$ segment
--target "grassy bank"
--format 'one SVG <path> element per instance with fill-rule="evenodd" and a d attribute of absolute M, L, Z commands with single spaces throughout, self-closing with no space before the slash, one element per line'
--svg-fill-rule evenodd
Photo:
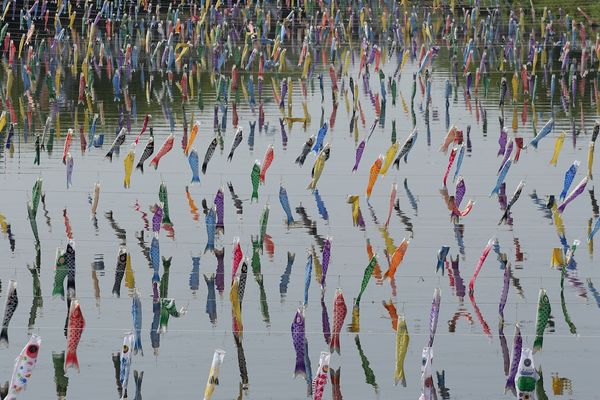
<path fill-rule="evenodd" d="M 533 5 L 537 17 L 542 15 L 544 7 L 546 7 L 554 13 L 557 13 L 560 8 L 561 8 L 567 13 L 579 20 L 583 17 L 578 10 L 578 7 L 591 18 L 596 24 L 600 23 L 600 2 L 593 0 L 576 0 L 572 1 L 558 0 L 534 0 Z M 531 5 L 530 1 L 524 0 L 509 0 L 508 3 L 509 4 L 516 8 L 523 7 L 529 14 L 531 11 Z"/>

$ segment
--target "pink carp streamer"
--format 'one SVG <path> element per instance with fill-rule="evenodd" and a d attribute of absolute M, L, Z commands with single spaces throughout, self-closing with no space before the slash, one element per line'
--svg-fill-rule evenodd
<path fill-rule="evenodd" d="M 482 268 L 484 263 L 492 248 L 495 239 L 491 238 L 484 249 L 482 254 L 479 259 L 478 263 L 475 269 L 472 277 L 469 283 L 469 292 L 471 295 L 474 291 L 474 287 L 475 281 L 478 275 Z"/>

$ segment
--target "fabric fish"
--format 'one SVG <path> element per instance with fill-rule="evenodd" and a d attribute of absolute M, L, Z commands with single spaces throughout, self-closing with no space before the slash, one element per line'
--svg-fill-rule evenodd
<path fill-rule="evenodd" d="M 142 307 L 140 295 L 137 289 L 133 291 L 132 302 L 132 309 L 133 331 L 134 336 L 133 341 L 133 354 L 136 355 L 139 353 L 143 356 L 143 352 L 141 336 L 142 324 Z"/>
<path fill-rule="evenodd" d="M 396 141 L 390 146 L 385 155 L 384 162 L 379 173 L 383 176 L 386 174 L 395 157 L 398 150 L 399 144 L 400 143 Z"/>
<path fill-rule="evenodd" d="M 240 244 L 240 240 L 239 237 L 234 237 L 233 241 L 232 264 L 231 274 L 232 278 L 236 276 L 238 267 L 239 267 L 241 260 L 242 262 L 243 255 Z"/>
<path fill-rule="evenodd" d="M 65 371 L 69 368 L 74 367 L 79 373 L 79 365 L 77 355 L 77 348 L 85 326 L 85 322 L 78 299 L 72 299 L 69 311 L 67 334 L 67 351 L 65 361 Z"/>
<path fill-rule="evenodd" d="M 562 267 L 566 265 L 566 263 L 564 257 L 564 253 L 562 248 L 557 247 L 552 249 L 551 266 L 551 268 L 562 269 Z"/>
<path fill-rule="evenodd" d="M 516 376 L 516 380 L 517 398 L 520 399 L 535 399 L 536 386 L 537 380 L 540 378 L 534 364 L 532 350 L 528 348 L 522 348 L 518 370 Z"/>
<path fill-rule="evenodd" d="M 260 182 L 264 184 L 265 180 L 266 173 L 272 162 L 274 157 L 274 154 L 273 145 L 269 145 L 265 153 L 262 164 L 261 165 L 261 169 L 259 177 L 260 177 Z"/>
<path fill-rule="evenodd" d="M 127 333 L 124 337 L 122 348 L 120 354 L 120 374 L 119 379 L 123 392 L 121 399 L 128 399 L 127 392 L 131 366 L 134 337 L 134 333 Z"/>
<path fill-rule="evenodd" d="M 69 154 L 70 145 L 72 140 L 73 133 L 73 129 L 69 129 L 66 137 L 65 140 L 62 159 L 63 164 L 67 164 L 66 163 L 67 154 Z"/>
<path fill-rule="evenodd" d="M 94 185 L 93 192 L 93 196 L 91 206 L 91 212 L 92 216 L 95 216 L 98 205 L 100 193 L 100 189 L 101 187 L 100 182 L 96 182 Z"/>
<path fill-rule="evenodd" d="M 347 328 L 348 332 L 351 332 L 356 333 L 360 332 L 360 304 L 355 301 L 352 309 L 351 318 L 351 323 L 349 324 Z"/>
<path fill-rule="evenodd" d="M 394 162 L 394 165 L 398 170 L 400 165 L 400 161 L 403 157 L 405 163 L 407 162 L 407 158 L 410 151 L 413 147 L 416 141 L 418 134 L 418 130 L 415 128 L 411 133 L 401 148 Z"/>
<path fill-rule="evenodd" d="M 325 291 L 321 290 L 321 311 L 322 331 L 325 343 L 328 345 L 331 343 L 331 326 L 329 320 L 329 316 L 327 307 L 325 301 Z"/>
<path fill-rule="evenodd" d="M 372 165 L 370 170 L 369 179 L 366 191 L 367 200 L 371 197 L 372 190 L 375 183 L 382 167 L 383 159 L 383 155 L 379 155 L 378 157 Z"/>
<path fill-rule="evenodd" d="M 403 239 L 400 245 L 396 248 L 394 252 L 391 256 L 390 264 L 388 270 L 384 274 L 383 279 L 394 279 L 396 271 L 398 267 L 402 262 L 406 253 L 406 251 L 410 242 L 409 240 Z"/>
<path fill-rule="evenodd" d="M 307 187 L 307 189 L 314 190 L 321 175 L 324 168 L 325 162 L 328 157 L 329 148 L 330 150 L 329 144 L 326 144 L 318 154 L 313 167 L 311 175 L 312 177 L 311 181 Z"/>
<path fill-rule="evenodd" d="M 33 206 L 30 200 L 27 204 L 28 219 L 29 219 L 32 230 L 34 236 L 35 242 L 39 242 L 39 236 L 38 231 L 37 224 L 32 208 Z"/>
<path fill-rule="evenodd" d="M 450 248 L 449 246 L 442 246 L 438 252 L 437 256 L 436 273 L 436 274 L 441 270 L 443 275 L 444 273 L 444 263 L 449 252 Z"/>
<path fill-rule="evenodd" d="M 160 250 L 159 241 L 156 236 L 152 238 L 150 248 L 150 252 L 151 264 L 153 269 L 153 273 L 152 282 L 158 282 L 160 279 L 159 275 L 160 259 Z"/>
<path fill-rule="evenodd" d="M 376 126 L 379 121 L 378 117 L 377 119 L 376 117 L 370 128 L 369 133 L 367 136 L 367 142 L 369 141 L 371 137 L 374 132 Z M 376 99 L 375 103 L 376 107 L 378 106 L 378 102 Z"/>
<path fill-rule="evenodd" d="M 392 299 L 390 299 L 386 301 L 385 300 L 381 302 L 383 306 L 387 311 L 388 312 L 392 328 L 395 332 L 397 330 L 398 326 L 397 327 L 398 321 L 398 316 L 397 311 Z"/>
<path fill-rule="evenodd" d="M 170 317 L 179 318 L 187 313 L 187 308 L 183 307 L 178 310 L 176 306 L 174 298 L 166 298 L 162 297 L 160 301 L 161 306 L 160 315 L 159 327 L 157 332 L 160 334 L 166 333 L 168 329 L 168 322 Z M 162 295 L 166 295 L 166 293 L 161 293 Z M 163 264 L 165 259 L 163 258 Z M 164 274 L 163 277 L 164 280 Z"/>
<path fill-rule="evenodd" d="M 472 277 L 469 283 L 469 292 L 470 294 L 474 293 L 474 287 L 475 281 L 487 257 L 491 250 L 493 245 L 496 240 L 492 237 L 488 242 L 481 255 L 479 259 L 475 269 Z"/>
<path fill-rule="evenodd" d="M 13 145 L 13 141 L 15 126 L 16 124 L 11 122 L 8 132 L 5 147 L 7 150 L 11 150 L 11 152 L 14 148 Z"/>
<path fill-rule="evenodd" d="M 390 195 L 389 207 L 388 212 L 388 216 L 386 220 L 385 226 L 386 230 L 388 228 L 392 213 L 392 211 L 394 208 L 397 192 L 397 184 L 395 181 L 392 185 L 392 189 Z"/>
<path fill-rule="evenodd" d="M 538 298 L 538 302 L 536 320 L 536 335 L 533 348 L 533 353 L 542 350 L 543 342 L 543 335 L 549 320 L 551 311 L 551 307 L 549 299 L 545 289 L 540 289 Z"/>
<path fill-rule="evenodd" d="M 239 289 L 239 277 L 234 277 L 232 281 L 231 289 L 230 294 L 230 299 L 232 311 L 232 330 L 236 338 L 241 338 L 243 334 L 243 326 L 241 314 L 241 305 Z"/>
<path fill-rule="evenodd" d="M 530 142 L 525 148 L 530 145 L 534 147 L 535 148 L 537 148 L 540 141 L 541 140 L 545 137 L 553 130 L 554 126 L 554 118 L 550 118 L 548 121 L 537 134 Z"/>
<path fill-rule="evenodd" d="M 355 304 L 360 304 L 361 297 L 364 292 L 373 273 L 374 268 L 377 263 L 377 257 L 373 256 L 365 269 L 363 276 L 359 293 L 355 300 Z"/>
<path fill-rule="evenodd" d="M 218 143 L 217 138 L 213 138 L 206 151 L 203 163 L 202 164 L 202 173 L 205 174 L 207 169 L 208 164 L 213 155 L 215 150 Z"/>
<path fill-rule="evenodd" d="M 518 200 L 525 185 L 525 181 L 520 181 L 520 182 L 514 192 L 507 205 L 503 215 L 500 220 L 498 224 L 499 225 L 506 221 L 508 218 L 511 209 L 516 202 Z"/>
<path fill-rule="evenodd" d="M 244 296 L 245 288 L 247 279 L 248 263 L 248 258 L 244 258 L 241 265 L 240 269 L 239 282 L 239 289 L 238 289 L 240 305 L 242 303 Z"/>
<path fill-rule="evenodd" d="M 198 133 L 200 124 L 197 120 L 192 127 L 189 138 L 184 149 L 184 153 L 185 155 L 189 155 L 190 149 L 192 149 L 193 144 Z"/>
<path fill-rule="evenodd" d="M 219 384 L 219 376 L 221 367 L 223 363 L 224 357 L 226 353 L 223 349 L 216 349 L 213 358 L 205 390 L 204 396 L 204 400 L 210 400 L 216 388 Z"/>
<path fill-rule="evenodd" d="M 591 242 L 596 234 L 600 229 L 600 218 L 597 218 L 588 236 L 588 242 Z"/>
<path fill-rule="evenodd" d="M 433 349 L 430 347 L 424 347 L 422 353 L 421 376 L 421 381 L 422 391 L 419 400 L 431 400 L 435 399 L 435 389 L 433 385 L 433 380 L 432 376 L 433 370 L 432 364 L 433 360 Z"/>
<path fill-rule="evenodd" d="M 409 342 L 409 336 L 407 328 L 406 320 L 404 315 L 400 315 L 397 322 L 396 327 L 396 344 L 395 348 L 396 352 L 396 358 L 394 378 L 394 384 L 397 385 L 399 381 L 403 387 L 406 387 L 406 380 L 404 368 L 404 361 L 407 353 Z"/>
<path fill-rule="evenodd" d="M 507 138 L 508 135 L 506 130 L 502 127 L 500 132 L 500 136 L 498 142 L 500 147 L 498 152 L 498 156 L 506 155 L 505 154 L 506 150 Z"/>
<path fill-rule="evenodd" d="M 8 388 L 8 392 L 3 399 L 10 400 L 17 399 L 17 395 L 23 392 L 27 387 L 38 359 L 42 338 L 36 334 L 32 334 L 29 340 L 23 349 L 17 357 L 15 361 L 14 369 L 12 375 Z"/>
<path fill-rule="evenodd" d="M 136 169 L 139 169 L 143 174 L 144 170 L 144 163 L 154 152 L 154 138 L 152 134 L 148 139 L 148 141 L 140 158 L 137 165 L 136 164 Z"/>
<path fill-rule="evenodd" d="M 490 194 L 490 197 L 495 194 L 498 194 L 503 183 L 505 179 L 512 164 L 512 160 L 508 160 L 504 165 L 501 170 L 498 176 L 497 181 L 495 186 Z"/>
<path fill-rule="evenodd" d="M 325 351 L 320 354 L 319 366 L 315 377 L 312 382 L 313 400 L 322 400 L 325 386 L 327 382 L 328 373 L 331 354 Z"/>
<path fill-rule="evenodd" d="M 35 146 L 35 150 L 34 165 L 40 165 L 40 153 L 41 149 L 40 140 L 40 136 L 38 135 L 36 135 Z M 6 25 L 4 26 L 8 27 L 8 25 Z"/>
<path fill-rule="evenodd" d="M 362 220 L 361 213 L 359 203 L 359 196 L 355 195 L 351 195 L 349 196 L 348 196 L 346 201 L 347 203 L 352 205 L 352 213 L 353 225 L 356 226 L 361 226 L 361 218 Z M 364 222 L 363 225 L 364 227 Z"/>
<path fill-rule="evenodd" d="M 355 163 L 352 169 L 353 173 L 357 171 L 360 162 L 365 148 L 365 139 L 363 139 L 359 144 L 356 149 Z"/>
<path fill-rule="evenodd" d="M 320 285 L 321 285 L 322 279 L 322 271 L 323 273 L 322 266 L 321 261 L 320 261 L 314 246 L 311 246 L 311 255 L 312 255 L 315 274 L 314 273 L 315 281 Z"/>
<path fill-rule="evenodd" d="M 595 145 L 594 141 L 589 142 L 588 151 L 588 176 L 591 180 L 593 177 L 592 170 L 593 166 L 594 154 L 594 149 Z"/>
<path fill-rule="evenodd" d="M 332 238 L 328 236 L 323 243 L 322 258 L 322 275 L 320 283 L 322 289 L 324 290 L 326 285 L 326 279 L 330 261 L 331 255 L 331 246 Z"/>
<path fill-rule="evenodd" d="M 125 246 L 121 246 L 118 253 L 117 260 L 117 264 L 115 274 L 115 280 L 114 285 L 112 290 L 112 294 L 118 298 L 120 295 L 121 285 L 125 272 L 127 260 L 127 250 Z"/>
<path fill-rule="evenodd" d="M 66 180 L 66 185 L 67 189 L 71 187 L 72 185 L 72 176 L 74 165 L 74 161 L 72 155 L 69 153 L 67 153 L 66 160 L 66 175 L 67 179 Z"/>
<path fill-rule="evenodd" d="M 67 245 L 65 255 L 65 259 L 67 267 L 67 299 L 71 299 L 75 298 L 76 292 L 75 284 L 76 266 L 76 257 L 75 246 L 74 241 L 70 240 Z"/>
<path fill-rule="evenodd" d="M 300 155 L 296 158 L 295 163 L 300 165 L 301 166 L 303 165 L 305 161 L 307 156 L 310 152 L 315 141 L 315 139 L 314 135 L 309 137 L 304 145 Z"/>
<path fill-rule="evenodd" d="M 13 280 L 10 280 L 8 286 L 7 298 L 6 299 L 2 323 L 2 328 L 0 334 L 0 349 L 6 348 L 9 346 L 8 331 L 9 324 L 15 312 L 19 302 L 17 292 L 17 282 Z"/>
<path fill-rule="evenodd" d="M 193 148 L 192 149 L 190 153 L 189 152 L 188 161 L 192 172 L 192 176 L 191 183 L 200 183 L 200 179 L 198 170 L 199 166 L 199 160 L 197 151 Z"/>
<path fill-rule="evenodd" d="M 458 129 L 456 126 L 452 126 L 448 131 L 441 146 L 440 147 L 439 151 L 445 153 L 447 152 L 449 147 L 455 140 Z"/>
<path fill-rule="evenodd" d="M 222 186 L 218 190 L 214 200 L 214 205 L 216 209 L 216 222 L 215 229 L 217 233 L 223 234 L 225 229 L 224 226 L 224 191 Z"/>
<path fill-rule="evenodd" d="M 561 131 L 561 132 L 557 138 L 555 143 L 553 155 L 550 161 L 550 165 L 556 166 L 557 164 L 559 155 L 561 150 L 563 146 L 566 135 L 565 131 Z"/>
<path fill-rule="evenodd" d="M 305 307 L 308 303 L 308 297 L 311 277 L 312 273 L 313 265 L 313 258 L 311 253 L 309 251 L 307 258 L 307 263 L 305 267 L 304 292 L 304 305 Z"/>
<path fill-rule="evenodd" d="M 582 180 L 569 194 L 560 205 L 558 205 L 557 209 L 558 213 L 563 213 L 567 205 L 570 203 L 584 191 L 589 179 L 586 175 Z"/>
<path fill-rule="evenodd" d="M 54 272 L 54 279 L 53 296 L 59 296 L 64 300 L 64 281 L 67 276 L 67 267 L 65 255 L 65 251 L 59 247 L 56 253 L 56 260 Z"/>
<path fill-rule="evenodd" d="M 443 177 L 443 183 L 444 187 L 446 186 L 447 178 L 454 162 L 458 150 L 455 146 L 451 151 L 448 162 L 446 170 Z"/>
<path fill-rule="evenodd" d="M 287 219 L 286 224 L 289 226 L 294 223 L 294 219 L 291 210 L 290 206 L 286 189 L 282 186 L 280 186 L 279 193 L 279 199 L 282 207 L 286 215 Z"/>
<path fill-rule="evenodd" d="M 153 232 L 155 235 L 155 237 L 158 237 L 160 230 L 163 217 L 163 210 L 161 206 L 162 205 L 155 204 L 151 209 L 154 215 L 153 214 L 152 223 L 152 228 Z"/>
<path fill-rule="evenodd" d="M 456 181 L 459 174 L 464 157 L 465 152 L 466 148 L 466 146 L 464 143 L 460 145 L 457 159 L 455 172 L 453 177 L 453 181 Z M 510 150 L 511 149 L 513 147 L 509 146 Z M 511 144 L 512 146 L 512 141 Z"/>
<path fill-rule="evenodd" d="M 115 138 L 108 152 L 105 157 L 110 159 L 111 162 L 113 157 L 114 152 L 118 150 L 123 143 L 125 142 L 126 134 L 126 128 L 123 127 L 119 132 Z"/>
<path fill-rule="evenodd" d="M 134 273 L 131 262 L 131 255 L 129 254 L 128 253 L 127 257 L 125 273 L 125 287 L 131 291 L 136 288 L 135 287 L 135 278 Z"/>
<path fill-rule="evenodd" d="M 347 307 L 343 295 L 342 290 L 338 288 L 335 293 L 334 301 L 333 320 L 333 329 L 330 341 L 330 351 L 340 354 L 340 332 L 344 322 L 347 312 Z"/>
<path fill-rule="evenodd" d="M 518 369 L 520 363 L 522 346 L 522 338 L 520 328 L 518 322 L 515 326 L 515 333 L 513 341 L 512 359 L 509 373 L 506 382 L 504 391 L 505 395 L 509 390 L 516 396 L 516 388 L 515 381 Z"/>
<path fill-rule="evenodd" d="M 154 166 L 155 170 L 157 169 L 160 161 L 163 156 L 164 156 L 172 149 L 174 140 L 174 135 L 171 133 L 164 142 L 155 156 L 151 161 L 149 166 Z"/>
<path fill-rule="evenodd" d="M 328 130 L 328 124 L 326 123 L 325 122 L 319 130 L 313 147 L 312 150 L 315 154 L 322 150 L 323 146 L 323 142 Z"/>
<path fill-rule="evenodd" d="M 134 139 L 134 144 L 136 147 L 141 137 L 145 132 L 147 128 L 149 121 L 152 117 L 150 114 L 147 114 L 144 119 L 143 125 L 141 130 L 139 134 L 137 135 L 135 141 Z"/>
<path fill-rule="evenodd" d="M 167 187 L 165 183 L 161 181 L 159 188 L 159 194 L 158 192 L 159 200 L 161 203 L 163 211 L 162 220 L 161 222 L 166 225 L 172 225 L 170 218 L 169 210 L 168 197 Z"/>
<path fill-rule="evenodd" d="M 507 148 L 505 152 L 504 151 L 504 156 L 497 172 L 498 175 L 502 170 L 507 161 L 509 160 L 513 150 L 515 141 L 511 140 L 509 143 Z M 513 162 L 517 163 L 517 154 L 515 154 L 515 156 L 513 160 Z"/>
<path fill-rule="evenodd" d="M 304 309 L 303 307 L 299 307 L 295 315 L 291 328 L 293 344 L 296 353 L 296 357 L 294 373 L 294 377 L 301 376 L 306 377 L 306 372 L 304 348 L 305 336 L 305 324 Z"/>
<path fill-rule="evenodd" d="M 40 176 L 36 181 L 33 186 L 32 191 L 32 200 L 31 198 L 32 206 L 32 212 L 34 219 L 35 219 L 39 205 L 42 194 L 42 188 L 43 180 Z"/>
<path fill-rule="evenodd" d="M 252 202 L 255 198 L 258 203 L 258 189 L 260 181 L 260 174 L 261 166 L 260 161 L 256 160 L 255 161 L 250 175 L 253 191 L 252 189 L 251 202 Z"/>
<path fill-rule="evenodd" d="M 212 207 L 205 216 L 205 220 L 207 232 L 207 243 L 204 252 L 210 251 L 214 251 L 214 245 L 216 225 L 216 208 Z"/>
<path fill-rule="evenodd" d="M 429 319 L 429 338 L 428 347 L 432 347 L 433 345 L 435 334 L 436 333 L 441 301 L 441 293 L 439 288 L 435 288 L 434 292 L 430 314 Z"/>
<path fill-rule="evenodd" d="M 128 153 L 124 160 L 124 171 L 125 169 L 124 178 L 124 187 L 126 188 L 130 188 L 131 175 L 133 167 L 133 165 L 135 157 L 135 152 L 132 148 Z"/>
<path fill-rule="evenodd" d="M 577 172 L 580 162 L 576 159 L 566 172 L 565 175 L 564 179 L 563 188 L 560 194 L 559 198 L 562 202 L 565 198 Z"/>
<path fill-rule="evenodd" d="M 227 160 L 231 161 L 234 155 L 234 153 L 236 149 L 239 145 L 243 139 L 243 129 L 240 127 L 238 127 L 232 143 L 230 151 Z"/>

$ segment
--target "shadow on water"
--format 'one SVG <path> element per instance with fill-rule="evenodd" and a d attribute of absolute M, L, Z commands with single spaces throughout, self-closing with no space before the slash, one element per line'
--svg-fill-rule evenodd
<path fill-rule="evenodd" d="M 325 242 L 325 238 L 318 234 L 317 226 L 318 226 L 316 222 L 311 219 L 306 212 L 306 209 L 301 205 L 295 208 L 296 213 L 300 215 L 302 224 L 307 231 L 309 235 L 313 237 L 320 248 L 322 250 Z"/>
<path fill-rule="evenodd" d="M 126 230 L 120 227 L 118 223 L 114 218 L 113 211 L 111 210 L 106 212 L 105 211 L 104 217 L 108 220 L 110 224 L 112 229 L 114 230 L 116 237 L 120 240 L 120 244 L 124 246 L 127 244 L 126 241 L 127 240 L 126 235 Z M 66 216 L 66 211 L 65 214 Z"/>
<path fill-rule="evenodd" d="M 379 388 L 376 382 L 376 378 L 374 372 L 370 366 L 370 363 L 363 350 L 360 341 L 359 335 L 355 335 L 355 342 L 360 359 L 362 368 L 365 375 L 365 382 L 373 387 L 376 394 L 379 392 Z"/>
<path fill-rule="evenodd" d="M 287 255 L 287 263 L 284 271 L 280 279 L 279 289 L 280 293 L 280 300 L 282 304 L 284 302 L 287 295 L 288 287 L 290 281 L 292 269 L 294 263 L 295 257 L 295 253 L 289 252 L 288 250 Z"/>

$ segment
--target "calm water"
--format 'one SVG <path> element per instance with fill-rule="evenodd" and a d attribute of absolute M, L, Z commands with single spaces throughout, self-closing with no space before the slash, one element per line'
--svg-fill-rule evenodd
<path fill-rule="evenodd" d="M 351 174 L 357 141 L 350 129 L 352 95 L 341 95 L 334 109 L 328 74 L 324 70 L 325 96 L 322 102 L 317 77 L 308 83 L 307 104 L 312 121 L 304 128 L 298 123 L 286 128 L 287 144 L 283 142 L 278 119 L 283 115 L 273 99 L 269 75 L 263 87 L 265 127 L 256 127 L 253 146 L 248 145 L 249 124 L 259 120 L 259 110 L 242 97 L 236 107 L 245 137 L 230 164 L 226 160 L 233 135 L 231 101 L 223 134 L 224 150 L 218 147 L 199 185 L 190 185 L 191 171 L 181 148 L 183 114 L 178 90 L 173 85 L 174 101 L 169 103 L 175 124 L 175 145 L 155 170 L 146 164 L 144 175 L 134 170 L 130 189 L 123 189 L 123 159 L 146 114 L 151 113 L 157 150 L 171 130 L 156 99 L 148 106 L 141 86 L 132 85 L 138 111 L 125 145 L 111 163 L 104 157 L 114 137 L 118 115 L 109 80 L 97 86 L 98 95 L 104 99 L 105 124 L 97 128 L 106 135 L 103 147 L 81 153 L 77 131 L 70 149 L 74 159 L 73 186 L 67 190 L 65 168 L 61 161 L 65 130 L 73 125 L 78 82 L 63 85 L 60 114 L 61 137 L 54 137 L 54 151 L 41 151 L 41 166 L 34 166 L 35 146 L 31 134 L 25 139 L 22 124 L 16 126 L 13 149 L 0 153 L 0 212 L 9 224 L 16 248 L 12 252 L 7 234 L 1 236 L 3 302 L 9 279 L 18 280 L 19 306 L 9 327 L 10 349 L 0 350 L 0 378 L 10 379 L 14 359 L 33 330 L 43 337 L 40 359 L 23 399 L 51 399 L 57 397 L 52 353 L 65 351 L 65 302 L 51 296 L 56 246 L 66 246 L 65 220 L 68 216 L 77 254 L 77 294 L 87 323 L 78 350 L 81 372 L 69 371 L 67 398 L 89 397 L 92 384 L 95 398 L 118 398 L 112 356 L 120 350 L 123 334 L 131 330 L 131 299 L 123 287 L 121 299 L 111 295 L 119 244 L 124 241 L 131 254 L 136 286 L 142 295 L 144 357 L 134 357 L 132 369 L 144 372 L 142 392 L 144 398 L 200 398 L 215 348 L 227 350 L 215 399 L 237 398 L 240 379 L 236 346 L 232 335 L 229 286 L 233 238 L 239 236 L 244 254 L 252 258 L 251 236 L 259 234 L 259 219 L 265 205 L 271 206 L 267 230 L 274 251 L 259 254 L 264 291 L 250 275 L 243 304 L 244 339 L 243 344 L 249 379 L 248 399 L 304 399 L 307 387 L 303 377 L 293 378 L 295 355 L 290 333 L 291 322 L 304 294 L 304 271 L 307 249 L 332 236 L 332 255 L 324 303 L 331 320 L 335 287 L 343 288 L 348 308 L 345 326 L 351 322 L 351 306 L 369 259 L 366 248 L 370 242 L 384 272 L 387 267 L 382 229 L 387 216 L 391 184 L 397 182 L 400 211 L 393 211 L 388 232 L 396 247 L 404 237 L 412 240 L 393 284 L 369 282 L 360 306 L 360 334 L 342 331 L 340 356 L 332 356 L 331 367 L 341 369 L 341 393 L 347 398 L 419 398 L 421 351 L 429 336 L 428 320 L 433 289 L 441 287 L 442 301 L 433 368 L 445 372 L 445 382 L 452 399 L 471 399 L 482 395 L 502 399 L 505 380 L 497 310 L 503 274 L 499 253 L 513 266 L 504 331 L 510 354 L 515 322 L 520 324 L 526 347 L 533 345 L 538 290 L 545 287 L 552 303 L 552 325 L 546 331 L 543 351 L 535 356 L 536 365 L 542 365 L 545 389 L 551 398 L 553 373 L 571 380 L 574 399 L 600 398 L 594 384 L 600 310 L 589 283 L 600 285 L 597 267 L 598 249 L 586 244 L 589 220 L 598 214 L 591 180 L 583 194 L 567 208 L 563 216 L 567 242 L 583 241 L 576 253 L 577 270 L 569 273 L 564 292 L 566 306 L 578 333 L 572 336 L 563 316 L 560 299 L 560 271 L 550 269 L 551 248 L 561 246 L 557 231 L 543 206 L 547 195 L 561 192 L 564 173 L 575 159 L 583 162 L 574 184 L 579 183 L 587 168 L 587 147 L 595 116 L 588 97 L 584 99 L 582 120 L 578 106 L 573 120 L 579 133 L 575 143 L 571 138 L 571 119 L 554 104 L 557 127 L 536 149 L 525 150 L 506 178 L 506 193 L 509 198 L 520 180 L 528 182 L 512 213 L 512 225 L 496 225 L 502 214 L 497 197 L 489 197 L 502 157 L 498 157 L 498 91 L 495 78 L 487 98 L 467 102 L 461 85 L 449 106 L 449 121 L 465 131 L 469 124 L 472 150 L 466 153 L 461 172 L 468 188 L 465 198 L 477 200 L 472 213 L 454 226 L 440 191 L 448 156 L 438 151 L 447 131 L 444 83 L 449 71 L 434 64 L 432 101 L 427 112 L 419 90 L 411 114 L 412 73 L 419 67 L 410 60 L 398 83 L 398 100 L 393 106 L 389 86 L 385 112 L 366 147 L 358 172 Z M 188 315 L 169 321 L 169 332 L 161 336 L 159 354 L 153 355 L 150 339 L 152 316 L 151 283 L 152 272 L 136 237 L 144 231 L 145 246 L 150 246 L 149 206 L 157 202 L 160 182 L 167 184 L 173 238 L 163 229 L 160 234 L 160 255 L 172 258 L 168 292 L 179 306 L 188 306 Z M 449 245 L 451 257 L 459 256 L 461 276 L 468 281 L 487 241 L 497 237 L 500 250 L 491 252 L 477 280 L 475 302 L 456 296 L 447 276 L 434 273 L 439 246 Z M 389 148 L 393 120 L 401 144 L 412 130 L 413 118 L 420 133 L 407 162 L 377 180 L 369 204 L 364 195 L 372 162 Z M 306 190 L 315 156 L 311 152 L 303 168 L 293 163 L 308 136 L 317 132 L 322 122 L 328 122 L 331 154 L 317 188 L 327 214 L 320 212 L 314 194 Z M 225 233 L 216 242 L 224 251 L 224 276 L 217 271 L 217 259 L 212 252 L 204 253 L 207 235 L 200 201 L 206 197 L 209 206 L 221 185 L 225 194 Z M 196 98 L 185 105 L 188 124 L 193 116 L 202 123 L 195 144 L 201 160 L 212 138 L 215 90 L 207 73 L 202 73 L 203 111 Z M 46 196 L 37 218 L 41 249 L 41 299 L 33 298 L 32 277 L 26 266 L 35 262 L 34 238 L 27 217 L 26 204 L 37 176 L 42 178 Z M 394 386 L 395 334 L 382 301 L 390 299 L 406 318 L 411 341 L 405 363 L 407 387 Z M 312 371 L 316 372 L 320 351 L 328 349 L 322 330 L 320 290 L 313 276 L 306 313 L 306 328 Z M 546 94 L 539 89 L 535 116 L 530 106 L 523 124 L 521 103 L 517 106 L 519 136 L 533 138 L 532 120 L 536 117 L 538 130 L 551 115 Z M 250 203 L 252 165 L 272 143 L 276 155 L 255 203 Z M 313 230 L 299 225 L 287 229 L 278 197 L 280 183 L 286 187 L 296 221 L 303 221 L 297 207 L 302 207 Z M 366 121 L 358 120 L 359 142 L 367 133 L 377 114 L 360 78 L 359 97 Z M 217 273 L 216 320 L 213 325 L 206 311 L 208 288 L 202 276 Z M 358 194 L 366 229 L 355 228 L 346 195 Z M 102 184 L 96 228 L 90 218 L 88 197 L 96 180 Z M 556 167 L 549 166 L 555 139 L 562 128 L 568 133 Z M 293 75 L 293 116 L 302 116 L 302 96 L 296 70 Z M 285 296 L 280 295 L 280 283 L 290 253 L 296 254 Z M 95 298 L 92 264 L 101 254 L 106 270 L 97 273 L 101 297 Z M 201 256 L 198 289 L 189 288 L 193 257 Z M 49 106 L 44 104 L 33 114 L 37 131 L 42 130 Z M 228 187 L 229 182 L 243 203 L 243 214 L 237 214 Z M 199 210 L 200 219 L 194 220 L 186 197 L 186 185 Z M 378 75 L 372 72 L 369 82 L 373 95 L 380 92 Z M 506 124 L 512 136 L 513 106 L 506 106 Z M 382 66 L 387 77 L 392 75 L 397 63 L 391 60 Z M 145 136 L 136 150 L 136 164 L 146 142 Z M 359 56 L 349 72 L 356 80 Z M 487 112 L 487 133 L 483 128 L 482 106 Z M 29 330 L 30 308 L 38 315 Z M 131 375 L 129 387 L 132 399 L 135 386 Z M 327 384 L 325 398 L 331 398 L 331 383 Z M 85 119 L 80 105 L 78 122 Z M 446 63 L 444 50 L 438 63 Z"/>

